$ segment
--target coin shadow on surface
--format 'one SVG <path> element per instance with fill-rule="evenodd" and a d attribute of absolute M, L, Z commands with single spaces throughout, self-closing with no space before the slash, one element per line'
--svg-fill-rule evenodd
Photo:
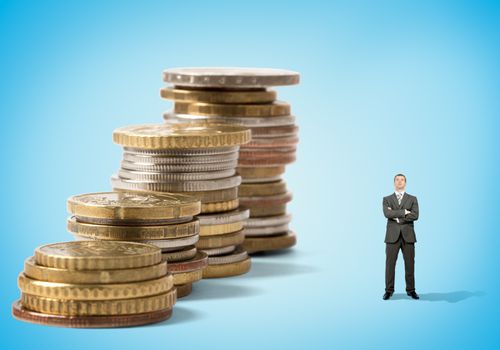
<path fill-rule="evenodd" d="M 184 298 L 186 301 L 190 301 L 214 299 L 243 298 L 258 295 L 263 293 L 262 290 L 254 287 L 229 284 L 222 280 L 219 279 L 215 280 L 203 280 L 197 283 L 193 288 L 192 293 Z M 235 278 L 242 278 L 241 277 L 232 277 Z"/>
<path fill-rule="evenodd" d="M 161 322 L 148 325 L 147 327 L 151 327 L 166 326 L 173 324 L 177 324 L 186 323 L 199 320 L 204 317 L 203 313 L 194 310 L 186 307 L 180 306 L 176 303 L 174 306 L 172 316 L 168 319 Z"/>
<path fill-rule="evenodd" d="M 478 291 L 474 292 L 468 291 L 455 291 L 451 292 L 445 292 L 423 293 L 419 294 L 420 300 L 425 301 L 442 301 L 450 303 L 457 303 L 473 297 L 482 297 L 487 294 L 483 291 Z M 401 293 L 395 293 L 391 299 L 396 300 L 406 300 L 417 301 L 419 300 L 414 300 L 405 294 Z"/>

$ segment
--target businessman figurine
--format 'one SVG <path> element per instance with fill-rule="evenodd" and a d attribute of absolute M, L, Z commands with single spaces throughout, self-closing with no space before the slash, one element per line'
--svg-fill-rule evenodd
<path fill-rule="evenodd" d="M 415 247 L 416 237 L 414 229 L 414 222 L 419 218 L 419 210 L 417 198 L 405 192 L 406 182 L 406 177 L 402 174 L 397 174 L 394 178 L 395 193 L 383 198 L 383 210 L 384 216 L 388 219 L 385 238 L 386 248 L 385 293 L 382 299 L 387 300 L 394 294 L 395 268 L 400 248 L 403 254 L 405 269 L 406 291 L 408 296 L 414 299 L 420 299 L 415 290 L 414 271 L 414 267 Z"/>

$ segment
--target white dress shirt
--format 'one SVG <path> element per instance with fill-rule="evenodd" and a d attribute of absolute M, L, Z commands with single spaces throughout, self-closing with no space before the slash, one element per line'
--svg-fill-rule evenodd
<path fill-rule="evenodd" d="M 400 191 L 402 192 L 395 191 L 396 198 L 398 197 L 398 193 L 401 194 L 401 203 L 404 197 L 405 191 Z M 399 223 L 399 218 L 394 219 Z"/>

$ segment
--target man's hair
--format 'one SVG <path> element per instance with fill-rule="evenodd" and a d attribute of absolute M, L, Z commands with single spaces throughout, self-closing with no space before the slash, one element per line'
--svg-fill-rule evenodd
<path fill-rule="evenodd" d="M 399 173 L 400 174 L 396 174 L 394 177 L 394 182 L 396 178 L 396 177 L 400 176 L 404 177 L 405 181 L 406 184 L 406 176 L 403 174 Z"/>

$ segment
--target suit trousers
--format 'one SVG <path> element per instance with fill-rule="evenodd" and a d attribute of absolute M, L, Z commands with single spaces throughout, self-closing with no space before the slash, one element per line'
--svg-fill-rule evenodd
<path fill-rule="evenodd" d="M 405 269 L 406 291 L 409 292 L 415 291 L 414 269 L 415 247 L 414 243 L 409 243 L 404 240 L 401 233 L 397 241 L 393 243 L 386 243 L 386 270 L 385 274 L 386 292 L 394 293 L 395 270 L 397 258 L 400 248 L 403 254 Z"/>

